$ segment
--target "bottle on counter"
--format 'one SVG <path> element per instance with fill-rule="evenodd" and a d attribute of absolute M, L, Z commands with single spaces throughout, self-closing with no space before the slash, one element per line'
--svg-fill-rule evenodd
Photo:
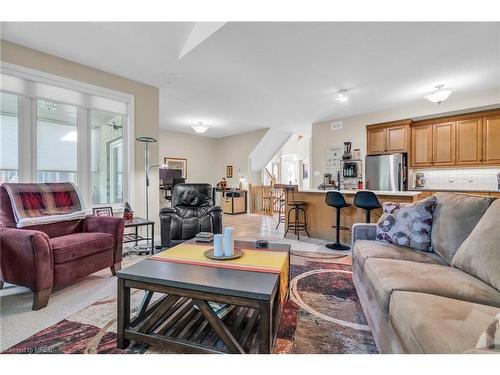
<path fill-rule="evenodd" d="M 361 179 L 359 179 L 357 184 L 357 188 L 358 190 L 362 190 L 363 188 L 363 183 Z"/>

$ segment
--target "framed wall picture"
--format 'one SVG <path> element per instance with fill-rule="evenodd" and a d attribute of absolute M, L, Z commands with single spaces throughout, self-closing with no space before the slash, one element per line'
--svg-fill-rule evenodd
<path fill-rule="evenodd" d="M 93 208 L 93 215 L 96 216 L 113 216 L 113 212 L 112 207 L 108 206 L 110 207 L 97 207 Z"/>
<path fill-rule="evenodd" d="M 232 178 L 233 176 L 233 167 L 232 165 L 228 165 L 226 168 L 226 178 Z"/>
<path fill-rule="evenodd" d="M 169 169 L 177 169 L 182 171 L 182 178 L 187 178 L 187 159 L 185 158 L 165 157 L 164 160 L 164 164 L 168 166 L 166 167 Z"/>

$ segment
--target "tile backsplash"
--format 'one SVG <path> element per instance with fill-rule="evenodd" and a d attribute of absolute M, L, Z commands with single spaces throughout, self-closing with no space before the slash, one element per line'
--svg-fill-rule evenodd
<path fill-rule="evenodd" d="M 499 190 L 498 185 L 497 176 L 500 172 L 500 168 L 465 168 L 461 169 L 410 169 L 409 182 L 411 188 L 415 187 L 415 172 L 423 172 L 425 175 L 427 183 L 427 188 L 432 189 L 485 190 Z"/>

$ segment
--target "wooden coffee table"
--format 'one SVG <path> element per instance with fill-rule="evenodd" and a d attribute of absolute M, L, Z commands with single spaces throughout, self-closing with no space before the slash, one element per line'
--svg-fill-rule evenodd
<path fill-rule="evenodd" d="M 133 341 L 158 346 L 173 352 L 184 353 L 272 353 L 282 310 L 280 295 L 279 274 L 200 266 L 147 259 L 118 272 L 117 343 L 118 347 L 124 349 Z M 131 317 L 130 288 L 140 289 L 146 291 L 145 296 L 134 317 Z M 221 319 L 209 305 L 209 301 L 234 305 L 233 309 Z M 290 245 L 281 244 L 270 244 L 269 250 L 290 252 Z M 250 249 L 255 248 L 255 242 L 235 241 L 235 246 Z M 153 293 L 161 293 L 160 297 L 153 302 Z"/>

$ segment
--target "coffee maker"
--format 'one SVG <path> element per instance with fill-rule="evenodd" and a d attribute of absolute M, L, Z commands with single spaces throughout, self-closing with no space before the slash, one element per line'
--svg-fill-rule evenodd
<path fill-rule="evenodd" d="M 352 159 L 352 154 L 351 150 L 352 146 L 351 142 L 344 142 L 344 152 L 342 156 L 343 161 L 344 160 L 348 160 Z"/>
<path fill-rule="evenodd" d="M 422 172 L 417 172 L 415 175 L 415 188 L 426 188 L 426 178 L 424 173 Z"/>
<path fill-rule="evenodd" d="M 318 186 L 318 189 L 325 190 L 333 189 L 334 187 L 334 182 L 332 179 L 332 174 L 330 173 L 325 173 L 324 176 L 323 183 Z"/>

